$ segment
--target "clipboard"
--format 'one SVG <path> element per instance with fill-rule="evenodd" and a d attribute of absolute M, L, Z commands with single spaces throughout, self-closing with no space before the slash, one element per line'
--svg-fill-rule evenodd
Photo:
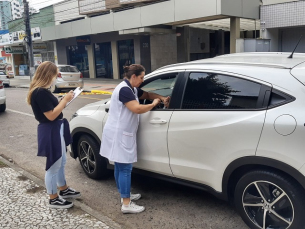
<path fill-rule="evenodd" d="M 74 92 L 74 96 L 71 101 L 66 104 L 65 108 L 76 98 L 80 95 L 83 90 L 82 88 L 78 87 L 72 92 Z"/>

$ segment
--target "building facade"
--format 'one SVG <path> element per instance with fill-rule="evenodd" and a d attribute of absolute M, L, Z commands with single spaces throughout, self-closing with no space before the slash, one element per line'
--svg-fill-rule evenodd
<path fill-rule="evenodd" d="M 11 54 L 12 58 L 13 70 L 15 75 L 28 75 L 29 69 L 29 64 L 27 48 L 24 41 L 25 33 L 25 28 L 23 18 L 19 18 L 9 22 L 8 21 L 9 33 L 2 35 L 2 40 L 0 40 L 0 45 L 4 46 L 4 50 L 6 54 Z M 54 18 L 54 12 L 52 4 L 51 6 L 40 9 L 40 12 L 32 15 L 30 19 L 31 26 L 31 30 L 33 45 L 34 62 L 34 66 L 38 67 L 37 66 L 44 61 L 50 61 L 55 62 L 54 47 L 54 42 L 52 41 L 42 42 L 41 29 L 42 28 L 55 25 Z"/>
<path fill-rule="evenodd" d="M 11 5 L 10 1 L 0 1 L 0 30 L 7 30 L 8 28 L 8 23 L 11 19 L 12 21 L 12 12 Z"/>
<path fill-rule="evenodd" d="M 264 0 L 261 9 L 261 33 L 263 38 L 270 39 L 271 43 L 271 51 L 280 52 L 292 52 L 301 36 L 303 35 L 301 41 L 296 50 L 296 52 L 305 52 L 305 36 L 304 38 L 305 30 L 305 1 L 299 0 Z"/>
<path fill-rule="evenodd" d="M 254 31 L 259 29 L 259 12 L 260 0 L 145 0 L 69 0 L 54 5 L 55 25 L 41 29 L 43 41 L 55 41 L 54 51 L 56 63 L 61 64 L 69 64 L 77 66 L 82 72 L 84 77 L 97 78 L 123 78 L 123 66 L 135 63 L 143 64 L 148 73 L 165 65 L 205 58 L 232 52 L 236 52 L 236 40 L 241 37 L 253 38 L 259 35 Z"/>

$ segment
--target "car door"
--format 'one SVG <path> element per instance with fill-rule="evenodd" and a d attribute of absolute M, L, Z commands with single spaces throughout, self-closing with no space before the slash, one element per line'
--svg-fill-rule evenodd
<path fill-rule="evenodd" d="M 240 157 L 255 155 L 256 150 L 260 137 L 263 126 L 268 102 L 266 100 L 271 89 L 271 84 L 265 83 L 245 77 L 238 76 L 226 73 L 208 72 L 194 71 L 185 73 L 185 88 L 184 93 L 181 97 L 181 102 L 180 109 L 175 109 L 171 118 L 168 134 L 168 145 L 170 157 L 170 166 L 175 177 L 207 185 L 217 190 L 221 190 L 221 182 L 224 171 L 227 165 L 231 162 Z"/>
<path fill-rule="evenodd" d="M 139 129 L 137 134 L 138 154 L 138 162 L 134 164 L 134 167 L 161 174 L 172 176 L 172 174 L 169 163 L 167 139 L 168 127 L 173 112 L 172 105 L 172 100 L 174 103 L 174 98 L 171 98 L 171 102 L 169 108 L 165 109 L 161 107 L 158 107 L 146 113 L 140 115 Z M 154 76 L 145 81 L 141 87 L 144 91 L 156 93 L 165 96 L 172 96 L 174 88 L 175 90 L 176 84 L 179 77 L 184 77 L 184 71 L 182 72 L 168 72 Z M 150 103 L 153 101 L 140 101 L 140 103 Z"/>

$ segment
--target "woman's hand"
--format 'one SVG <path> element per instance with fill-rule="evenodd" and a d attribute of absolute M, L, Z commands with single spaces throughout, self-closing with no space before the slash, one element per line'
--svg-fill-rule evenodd
<path fill-rule="evenodd" d="M 168 108 L 170 100 L 170 96 L 166 97 L 163 97 L 161 98 L 163 103 L 166 108 Z"/>
<path fill-rule="evenodd" d="M 158 105 L 161 101 L 158 97 L 157 99 L 154 99 L 152 103 L 154 106 L 154 107 Z"/>
<path fill-rule="evenodd" d="M 62 99 L 63 100 L 67 103 L 71 101 L 72 100 L 74 96 L 74 92 L 72 90 L 68 92 Z"/>

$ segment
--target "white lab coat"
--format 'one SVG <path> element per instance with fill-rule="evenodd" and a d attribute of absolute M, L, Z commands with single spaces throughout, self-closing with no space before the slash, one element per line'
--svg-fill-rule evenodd
<path fill-rule="evenodd" d="M 132 90 L 124 80 L 117 86 L 113 92 L 110 105 L 109 111 L 109 115 L 103 130 L 102 141 L 100 151 L 100 155 L 107 158 L 111 161 L 121 163 L 132 163 L 137 162 L 137 145 L 136 141 L 137 133 L 139 122 L 139 115 L 132 112 L 119 100 L 119 92 L 122 87 L 129 87 L 138 102 L 137 90 L 138 89 L 134 88 L 135 93 Z"/>

